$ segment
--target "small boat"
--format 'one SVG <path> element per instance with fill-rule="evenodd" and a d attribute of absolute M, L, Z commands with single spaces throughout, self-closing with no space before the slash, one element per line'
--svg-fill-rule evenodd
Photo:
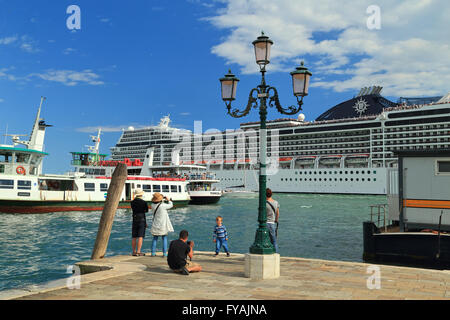
<path fill-rule="evenodd" d="M 189 204 L 213 204 L 219 202 L 223 192 L 212 185 L 221 181 L 216 179 L 214 174 L 208 173 L 205 165 L 191 163 L 187 164 L 180 164 L 177 158 L 174 159 L 175 164 L 165 163 L 167 164 L 152 166 L 151 161 L 149 166 L 143 167 L 141 173 L 143 172 L 154 177 L 176 177 L 186 179 L 187 183 L 187 191 L 190 197 L 190 201 Z M 146 159 L 153 159 L 153 148 L 149 148 L 146 155 Z"/>
<path fill-rule="evenodd" d="M 188 186 L 188 192 L 191 198 L 190 204 L 211 204 L 219 202 L 222 195 L 221 191 L 213 187 L 213 184 L 221 181 L 216 179 L 208 175 L 204 174 L 200 176 L 198 175 L 193 175 L 188 178 L 189 183 Z"/>

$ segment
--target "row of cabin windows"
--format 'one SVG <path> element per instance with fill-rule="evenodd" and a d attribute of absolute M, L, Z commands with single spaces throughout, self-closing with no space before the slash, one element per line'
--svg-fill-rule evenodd
<path fill-rule="evenodd" d="M 170 192 L 174 193 L 178 192 L 182 192 L 181 186 L 171 185 L 143 185 L 142 187 L 145 192 L 160 192 Z M 15 181 L 11 179 L 0 179 L 0 189 L 14 189 L 15 185 Z M 17 180 L 17 190 L 31 190 L 31 181 L 27 180 Z M 95 192 L 96 190 L 95 183 L 84 183 L 84 191 L 89 192 Z M 101 192 L 107 192 L 109 185 L 106 183 L 100 183 L 99 186 Z"/>
<path fill-rule="evenodd" d="M 87 192 L 94 192 L 95 190 L 95 183 L 84 183 L 84 190 Z M 108 190 L 108 184 L 106 183 L 100 183 L 100 191 L 103 192 L 107 192 Z"/>
<path fill-rule="evenodd" d="M 165 193 L 170 192 L 174 193 L 178 192 L 182 192 L 181 187 L 182 186 L 172 185 L 142 185 L 142 188 L 144 192 L 163 192 Z"/>
<path fill-rule="evenodd" d="M 18 180 L 17 183 L 17 189 L 20 190 L 31 190 L 31 181 L 27 180 Z M 0 182 L 0 189 L 14 189 L 14 180 L 1 179 Z"/>
<path fill-rule="evenodd" d="M 106 170 L 105 169 L 101 169 L 85 168 L 79 168 L 79 172 L 83 172 L 87 174 L 88 175 L 104 175 L 106 174 Z"/>
<path fill-rule="evenodd" d="M 173 185 L 142 185 L 142 188 L 144 192 L 162 192 L 166 193 L 171 192 L 171 193 L 182 192 L 181 186 Z M 95 183 L 84 183 L 84 190 L 87 192 L 92 192 L 96 191 L 95 188 Z M 108 184 L 106 183 L 100 183 L 100 192 L 104 192 L 108 191 Z M 140 185 L 137 186 L 140 187 Z"/>
<path fill-rule="evenodd" d="M 355 171 L 355 173 L 352 169 L 351 171 L 339 171 L 339 174 L 360 174 L 360 171 Z M 303 174 L 307 175 L 305 174 L 322 174 L 322 171 L 310 171 Z M 371 174 L 371 170 L 366 170 L 368 171 L 363 170 L 362 169 L 361 174 Z M 302 171 L 295 171 L 295 174 L 299 174 L 302 175 L 303 173 Z M 376 174 L 376 170 L 373 170 L 373 174 Z M 323 174 L 327 174 L 327 171 L 323 171 Z M 334 171 L 334 172 L 334 174 L 338 174 L 338 171 Z M 332 174 L 333 172 L 331 171 L 330 170 L 329 174 Z"/>
<path fill-rule="evenodd" d="M 355 178 L 338 178 L 340 179 L 336 178 L 323 178 L 325 179 L 319 178 L 304 178 L 306 179 L 300 178 L 295 178 L 294 180 L 297 181 L 322 181 L 322 180 L 326 182 L 326 181 L 360 181 L 360 179 L 359 178 L 353 179 Z M 294 178 L 281 178 L 281 181 L 285 181 L 286 183 L 289 179 L 289 181 L 293 181 L 293 179 Z M 376 178 L 370 179 L 372 178 L 367 178 L 367 181 L 375 181 L 377 180 Z M 366 181 L 365 178 L 361 178 L 361 181 Z"/>

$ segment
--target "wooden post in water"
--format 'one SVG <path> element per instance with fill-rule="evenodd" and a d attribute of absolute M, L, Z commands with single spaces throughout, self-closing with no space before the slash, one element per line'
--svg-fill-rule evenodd
<path fill-rule="evenodd" d="M 113 223 L 114 218 L 127 177 L 127 166 L 123 162 L 117 165 L 114 171 L 108 191 L 107 196 L 100 221 L 97 236 L 91 258 L 93 260 L 102 258 L 105 256 Z"/>

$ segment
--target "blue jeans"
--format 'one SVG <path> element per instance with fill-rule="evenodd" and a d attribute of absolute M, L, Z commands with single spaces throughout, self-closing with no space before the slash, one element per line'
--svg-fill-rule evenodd
<path fill-rule="evenodd" d="M 163 255 L 166 256 L 167 254 L 167 235 L 163 235 L 165 236 L 160 236 L 162 237 L 163 245 Z M 153 236 L 152 247 L 152 255 L 155 255 L 156 253 L 156 248 L 157 240 L 159 236 Z"/>
<path fill-rule="evenodd" d="M 216 238 L 216 253 L 219 253 L 220 250 L 223 245 L 223 249 L 224 247 L 225 252 L 229 252 L 227 241 L 225 238 Z"/>
<path fill-rule="evenodd" d="M 267 225 L 269 232 L 270 239 L 275 249 L 275 252 L 278 253 L 279 253 L 279 250 L 276 237 L 276 223 L 267 223 Z"/>

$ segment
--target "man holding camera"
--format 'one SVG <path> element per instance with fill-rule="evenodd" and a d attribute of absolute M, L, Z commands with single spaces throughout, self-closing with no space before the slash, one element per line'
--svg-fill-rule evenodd
<path fill-rule="evenodd" d="M 168 252 L 168 257 L 167 259 L 170 269 L 177 273 L 181 273 L 188 276 L 190 272 L 199 272 L 203 269 L 201 266 L 191 261 L 187 261 L 187 256 L 191 260 L 193 256 L 194 241 L 187 241 L 188 237 L 188 230 L 182 230 L 179 235 L 179 239 L 171 241 Z"/>

